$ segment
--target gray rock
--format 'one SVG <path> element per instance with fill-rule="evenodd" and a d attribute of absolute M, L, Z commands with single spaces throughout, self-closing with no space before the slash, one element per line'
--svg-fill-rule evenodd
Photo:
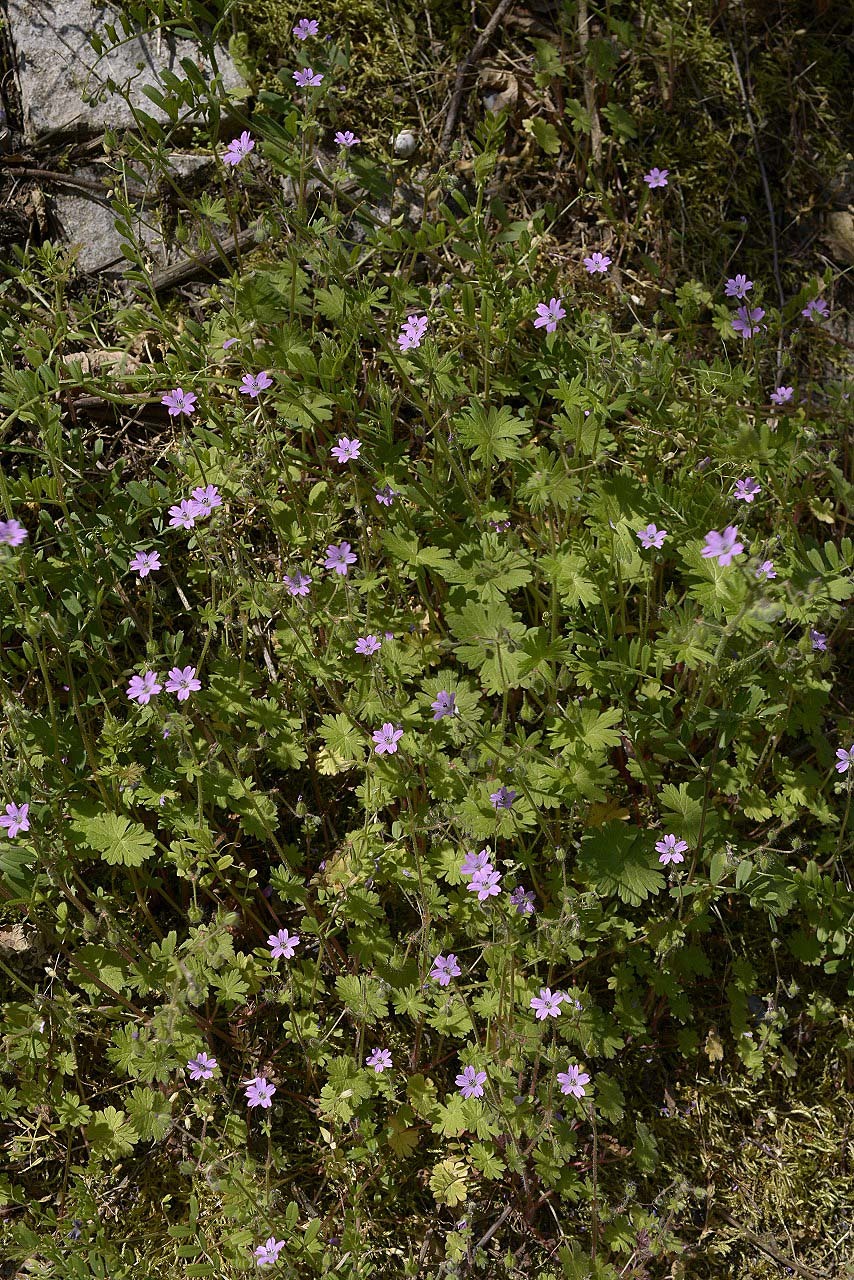
<path fill-rule="evenodd" d="M 127 128 L 135 126 L 132 111 L 123 98 L 105 89 L 108 79 L 123 87 L 130 84 L 131 103 L 162 123 L 168 120 L 166 113 L 141 92 L 145 86 L 158 86 L 158 72 L 167 69 L 184 80 L 181 58 L 191 58 L 209 78 L 213 71 L 192 41 L 154 35 L 137 35 L 98 56 L 89 44 L 88 35 L 94 32 L 109 46 L 106 25 L 114 24 L 119 35 L 122 30 L 117 9 L 99 0 L 6 0 L 10 33 L 15 48 L 25 130 L 29 137 L 50 133 L 78 137 L 99 133 L 105 128 Z M 240 86 L 241 78 L 227 52 L 217 49 L 217 63 L 227 90 Z"/>
<path fill-rule="evenodd" d="M 118 232 L 108 198 L 85 188 L 100 186 L 105 176 L 101 169 L 79 169 L 69 177 L 82 179 L 82 188 L 59 187 L 52 192 L 51 205 L 55 220 L 66 243 L 77 248 L 76 269 L 86 274 L 101 271 L 118 274 L 128 264 L 122 252 L 123 235 Z M 142 243 L 155 269 L 163 268 L 184 252 L 169 232 L 168 211 L 154 197 L 164 190 L 161 183 L 159 193 L 150 188 L 145 208 L 136 210 L 132 220 L 134 236 Z M 209 156 L 188 153 L 169 156 L 169 163 L 179 187 L 206 170 L 212 162 Z"/>
<path fill-rule="evenodd" d="M 76 266 L 79 273 L 120 272 L 128 263 L 121 250 L 123 236 L 116 230 L 113 212 L 106 197 L 101 198 L 94 191 L 76 190 L 70 185 L 53 193 L 51 202 L 54 216 L 68 245 L 77 249 Z M 150 252 L 154 262 L 161 264 L 166 261 L 158 209 L 150 207 L 138 211 L 133 223 L 134 232 Z M 74 175 L 94 185 L 101 176 L 96 169 L 78 170 Z"/>

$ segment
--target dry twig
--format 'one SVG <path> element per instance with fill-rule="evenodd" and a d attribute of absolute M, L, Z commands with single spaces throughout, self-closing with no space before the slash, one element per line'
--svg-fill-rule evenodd
<path fill-rule="evenodd" d="M 439 147 L 440 154 L 446 155 L 449 151 L 462 101 L 467 74 L 482 55 L 489 41 L 503 18 L 512 7 L 514 0 L 500 0 L 487 24 L 481 32 L 467 57 L 459 64 L 453 93 L 444 124 Z"/>

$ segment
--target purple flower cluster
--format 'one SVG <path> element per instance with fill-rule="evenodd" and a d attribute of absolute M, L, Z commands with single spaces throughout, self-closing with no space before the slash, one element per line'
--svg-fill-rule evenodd
<path fill-rule="evenodd" d="M 608 268 L 612 263 L 612 258 L 599 252 L 594 252 L 589 257 L 585 257 L 583 261 L 585 268 L 589 274 L 603 273 L 607 272 Z"/>
<path fill-rule="evenodd" d="M 255 148 L 255 142 L 248 131 L 243 131 L 239 137 L 233 139 L 228 145 L 222 157 L 224 163 L 234 168 Z"/>
<path fill-rule="evenodd" d="M 557 1079 L 561 1086 L 561 1092 L 565 1095 L 570 1095 L 580 1098 L 585 1096 L 585 1086 L 590 1080 L 590 1076 L 586 1073 L 581 1072 L 580 1066 L 576 1064 L 569 1064 L 566 1072 L 558 1073 Z"/>
<path fill-rule="evenodd" d="M 260 392 L 267 389 L 273 385 L 272 379 L 267 371 L 262 371 L 256 375 L 249 373 L 243 375 L 239 393 L 255 399 L 259 396 Z"/>
<path fill-rule="evenodd" d="M 503 809 L 511 809 L 514 802 L 518 796 L 518 792 L 508 788 L 502 784 L 496 792 L 490 794 L 489 799 L 496 811 Z"/>
<path fill-rule="evenodd" d="M 290 935 L 287 929 L 280 929 L 276 934 L 268 937 L 267 941 L 273 959 L 285 958 L 289 959 L 293 958 L 296 948 L 300 943 L 300 935 Z"/>
<path fill-rule="evenodd" d="M 560 1006 L 567 998 L 565 994 L 559 991 L 553 993 L 549 987 L 540 989 L 539 996 L 531 997 L 530 1006 L 534 1011 L 537 1019 L 542 1021 L 549 1017 L 557 1018 L 560 1014 Z"/>
<path fill-rule="evenodd" d="M 208 1056 L 205 1052 L 200 1052 L 195 1059 L 191 1059 L 187 1064 L 187 1068 L 192 1080 L 211 1079 L 218 1064 L 216 1059 Z"/>
<path fill-rule="evenodd" d="M 182 702 L 188 700 L 191 693 L 200 690 L 202 686 L 196 675 L 196 668 L 188 665 L 183 668 L 173 667 L 168 673 L 165 690 L 177 694 L 177 699 Z M 140 705 L 147 705 L 152 697 L 160 693 L 164 687 L 159 682 L 160 677 L 154 672 L 149 670 L 140 675 L 132 675 L 126 692 L 129 700 L 135 701 Z"/>
<path fill-rule="evenodd" d="M 5 828 L 9 839 L 14 839 L 21 832 L 29 832 L 30 826 L 28 817 L 29 803 L 18 805 L 13 802 L 6 804 L 5 814 L 0 815 L 0 827 Z"/>
<path fill-rule="evenodd" d="M 301 88 L 318 87 L 322 82 L 324 78 L 323 73 L 316 73 L 311 66 L 307 66 L 293 73 L 293 78 L 297 86 Z"/>
<path fill-rule="evenodd" d="M 266 1077 L 260 1076 L 244 1081 L 246 1099 L 250 1108 L 259 1107 L 269 1109 L 272 1105 L 272 1098 L 276 1091 L 276 1087 L 267 1081 Z"/>
<path fill-rule="evenodd" d="M 665 865 L 669 863 L 682 863 L 684 859 L 684 853 L 688 848 L 687 842 L 672 834 L 667 834 L 657 841 L 655 848 L 660 855 L 659 862 Z"/>
<path fill-rule="evenodd" d="M 663 529 L 658 530 L 654 523 L 650 523 L 645 528 L 638 530 L 636 536 L 641 542 L 643 548 L 647 550 L 654 548 L 659 550 L 663 545 L 664 541 L 667 536 L 667 531 Z"/>
<path fill-rule="evenodd" d="M 208 485 L 194 488 L 190 498 L 181 500 L 180 503 L 169 508 L 169 527 L 175 528 L 192 529 L 196 521 L 207 518 L 215 508 L 222 505 L 222 498 L 216 485 Z M 158 564 L 150 564 L 150 569 L 160 568 L 158 555 Z M 138 567 L 131 563 L 131 568 Z M 141 577 L 146 575 L 140 572 Z M 151 554 L 157 556 L 156 552 Z"/>
<path fill-rule="evenodd" d="M 555 331 L 559 320 L 565 318 L 566 313 L 562 306 L 560 299 L 553 297 L 549 303 L 538 303 L 536 311 L 536 317 L 534 321 L 534 328 L 540 328 L 545 327 L 548 334 Z"/>
<path fill-rule="evenodd" d="M 447 957 L 440 955 L 435 958 L 429 976 L 439 983 L 443 987 L 449 985 L 452 977 L 460 976 L 461 972 L 455 953 L 449 953 Z"/>
<path fill-rule="evenodd" d="M 469 1065 L 463 1068 L 462 1072 L 456 1076 L 455 1081 L 463 1098 L 468 1099 L 473 1097 L 478 1098 L 482 1097 L 484 1093 L 483 1085 L 487 1082 L 487 1075 L 485 1071 L 477 1071 L 475 1067 Z"/>
<path fill-rule="evenodd" d="M 428 325 L 428 317 L 414 314 L 408 316 L 396 340 L 402 352 L 420 346 Z"/>
<path fill-rule="evenodd" d="M 434 714 L 433 718 L 434 722 L 438 721 L 448 716 L 452 716 L 459 713 L 456 703 L 456 693 L 443 690 L 438 693 L 436 699 L 430 704 Z"/>
<path fill-rule="evenodd" d="M 477 853 L 468 852 L 460 868 L 462 877 L 469 880 L 468 891 L 476 893 L 479 901 L 483 902 L 501 893 L 500 875 L 491 863 L 489 849 L 484 849 Z"/>
<path fill-rule="evenodd" d="M 744 545 L 738 539 L 738 529 L 734 526 L 727 526 L 722 534 L 714 529 L 705 535 L 705 546 L 701 552 L 702 558 L 716 558 L 722 567 L 726 567 L 732 562 L 733 558 L 744 551 Z"/>
<path fill-rule="evenodd" d="M 398 748 L 397 744 L 403 735 L 403 729 L 395 727 L 391 722 L 385 722 L 380 729 L 373 732 L 372 737 L 376 754 L 380 755 L 385 753 L 392 754 L 396 753 Z"/>
<path fill-rule="evenodd" d="M 15 518 L 8 521 L 0 521 L 0 545 L 7 545 L 13 548 L 18 547 L 28 536 L 26 529 Z"/>

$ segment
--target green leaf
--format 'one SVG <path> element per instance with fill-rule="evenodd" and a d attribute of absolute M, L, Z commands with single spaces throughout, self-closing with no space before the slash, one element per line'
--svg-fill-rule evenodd
<path fill-rule="evenodd" d="M 566 101 L 565 112 L 572 122 L 572 127 L 575 132 L 590 134 L 592 130 L 592 118 L 579 99 L 572 98 Z"/>
<path fill-rule="evenodd" d="M 396 1113 L 390 1117 L 386 1135 L 387 1143 L 397 1155 L 404 1157 L 410 1155 L 419 1145 L 419 1130 L 411 1125 L 415 1115 L 412 1107 L 405 1105 Z"/>
<path fill-rule="evenodd" d="M 132 1152 L 134 1144 L 139 1140 L 139 1136 L 132 1124 L 128 1123 L 125 1112 L 110 1106 L 95 1114 L 87 1126 L 86 1133 L 88 1140 L 96 1150 L 106 1154 L 126 1155 Z"/>
<path fill-rule="evenodd" d="M 548 155 L 558 155 L 561 149 L 560 138 L 554 125 L 540 117 L 535 117 L 523 120 L 523 126 L 526 131 L 535 138 L 541 150 Z"/>
<path fill-rule="evenodd" d="M 530 433 L 531 427 L 529 422 L 516 416 L 508 406 L 484 408 L 480 403 L 472 403 L 462 414 L 453 419 L 453 429 L 461 445 L 472 450 L 472 458 L 490 466 L 496 461 L 503 461 L 521 456 L 518 440 Z"/>
<path fill-rule="evenodd" d="M 622 901 L 637 906 L 649 896 L 660 892 L 665 883 L 663 876 L 650 862 L 650 856 L 640 835 L 614 822 L 604 824 L 598 831 L 584 839 L 578 859 L 577 870 L 582 879 L 599 893 L 606 896 L 616 893 Z"/>
<path fill-rule="evenodd" d="M 469 1173 L 468 1167 L 463 1161 L 449 1158 L 438 1163 L 434 1168 L 430 1178 L 430 1186 L 437 1203 L 453 1207 L 467 1198 L 467 1180 Z"/>
<path fill-rule="evenodd" d="M 599 602 L 600 592 L 593 582 L 584 575 L 588 565 L 581 556 L 568 552 L 554 556 L 542 557 L 541 566 L 548 581 L 555 583 L 563 603 L 572 608 L 583 607 Z"/>
<path fill-rule="evenodd" d="M 619 745 L 622 737 L 616 727 L 622 721 L 623 713 L 618 707 L 601 709 L 596 705 L 588 703 L 580 705 L 569 703 L 564 718 L 549 737 L 554 747 L 565 747 L 570 744 L 574 751 L 580 750 L 602 759 L 609 748 Z"/>
<path fill-rule="evenodd" d="M 110 812 L 90 814 L 81 807 L 72 810 L 73 816 L 71 824 L 73 830 L 81 836 L 84 844 L 99 854 L 104 861 L 111 865 L 138 866 L 155 854 L 156 844 L 155 836 L 139 823 L 132 822 L 124 816 Z"/>
<path fill-rule="evenodd" d="M 388 1017 L 388 1005 L 382 985 L 377 979 L 366 976 L 342 975 L 336 981 L 336 990 L 339 996 L 353 1015 L 369 1025 L 374 1025 L 379 1019 Z"/>
<path fill-rule="evenodd" d="M 698 784 L 681 783 L 677 786 L 666 784 L 659 793 L 659 802 L 662 808 L 667 809 L 672 816 L 668 821 L 668 828 L 672 828 L 673 833 L 688 841 L 693 847 L 699 838 L 703 807 L 701 801 L 688 793 L 691 788 L 702 795 L 702 787 Z"/>
<path fill-rule="evenodd" d="M 470 1150 L 470 1157 L 475 1167 L 489 1180 L 499 1180 L 506 1167 L 504 1161 L 497 1153 L 492 1143 L 485 1144 L 478 1142 L 473 1144 Z"/>
<path fill-rule="evenodd" d="M 73 954 L 73 962 L 76 981 L 85 990 L 96 997 L 104 997 L 106 993 L 92 978 L 97 978 L 113 992 L 120 995 L 127 982 L 127 969 L 124 961 L 117 953 L 104 946 L 92 943 L 77 948 Z"/>
<path fill-rule="evenodd" d="M 623 107 L 616 103 L 609 103 L 602 107 L 600 113 L 610 124 L 615 134 L 622 139 L 633 139 L 638 137 L 637 130 L 631 116 Z"/>

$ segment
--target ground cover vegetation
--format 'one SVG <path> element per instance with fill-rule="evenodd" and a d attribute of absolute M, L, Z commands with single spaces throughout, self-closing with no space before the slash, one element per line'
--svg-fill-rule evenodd
<path fill-rule="evenodd" d="M 828 8 L 699 14 L 691 5 L 508 8 L 497 46 L 466 83 L 508 98 L 460 102 L 460 142 L 441 152 L 454 71 L 428 79 L 437 40 L 464 58 L 473 41 L 469 14 L 445 2 L 407 26 L 402 9 L 335 5 L 311 14 L 263 0 L 232 7 L 126 4 L 126 14 L 210 40 L 228 30 L 250 78 L 250 96 L 227 99 L 189 66 L 150 91 L 167 120 L 137 111 L 138 133 L 106 136 L 129 275 L 125 292 L 78 278 L 69 251 L 50 242 L 20 250 L 3 268 L 0 454 L 0 982 L 2 989 L 0 1252 L 10 1277 L 396 1276 L 589 1277 L 844 1276 L 852 1247 L 851 808 L 854 762 L 849 604 L 854 564 L 844 271 L 821 254 L 818 217 L 839 161 L 843 69 Z M 127 191 L 144 179 L 176 190 L 175 240 L 214 268 L 177 291 L 156 278 Z M 196 194 L 179 188 L 167 162 L 192 113 L 194 145 L 216 156 L 216 179 Z M 362 34 L 395 66 L 367 102 Z M 796 107 L 788 150 L 764 105 Z M 418 135 L 415 155 L 395 155 L 391 137 L 405 127 Z"/>

